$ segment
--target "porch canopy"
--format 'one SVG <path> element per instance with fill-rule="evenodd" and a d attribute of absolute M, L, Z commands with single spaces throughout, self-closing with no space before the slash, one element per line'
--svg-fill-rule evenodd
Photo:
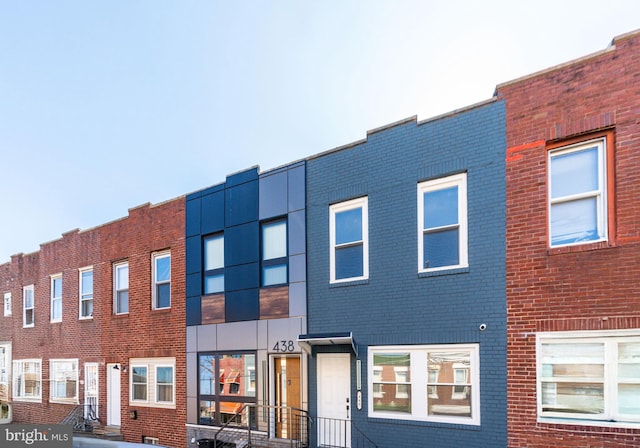
<path fill-rule="evenodd" d="M 323 333 L 299 335 L 297 341 L 301 348 L 311 355 L 312 353 L 312 346 L 329 345 L 349 345 L 352 349 L 357 358 L 358 353 L 357 346 L 354 340 L 351 332 L 345 332 L 341 333 Z"/>

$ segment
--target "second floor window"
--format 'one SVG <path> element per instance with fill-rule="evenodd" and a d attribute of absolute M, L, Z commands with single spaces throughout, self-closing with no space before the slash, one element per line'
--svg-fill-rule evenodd
<path fill-rule="evenodd" d="M 91 318 L 93 315 L 93 269 L 88 268 L 80 271 L 79 275 L 80 281 L 80 318 Z"/>
<path fill-rule="evenodd" d="M 549 151 L 549 238 L 551 247 L 580 244 L 606 240 L 607 233 L 606 168 L 605 139 L 600 139 Z"/>
<path fill-rule="evenodd" d="M 169 252 L 164 252 L 153 255 L 153 309 L 169 308 L 171 305 L 171 257 Z"/>
<path fill-rule="evenodd" d="M 285 220 L 280 220 L 262 224 L 262 286 L 269 286 L 273 285 L 286 284 L 288 280 L 287 271 L 288 262 L 287 257 L 287 225 Z"/>
<path fill-rule="evenodd" d="M 418 272 L 430 271 L 455 268 L 468 266 L 467 233 L 467 210 L 466 173 L 418 183 Z"/>
<path fill-rule="evenodd" d="M 217 234 L 204 238 L 203 244 L 203 265 L 204 277 L 203 294 L 211 294 L 224 292 L 224 234 Z"/>
<path fill-rule="evenodd" d="M 4 294 L 4 304 L 3 302 L 4 308 L 4 316 L 11 316 L 11 294 L 10 292 Z"/>
<path fill-rule="evenodd" d="M 129 266 L 127 262 L 123 263 L 114 264 L 114 314 L 125 314 L 129 312 Z"/>
<path fill-rule="evenodd" d="M 330 282 L 334 283 L 346 281 L 368 279 L 368 198 L 364 197 L 332 205 L 330 211 Z"/>
<path fill-rule="evenodd" d="M 23 288 L 23 327 L 33 327 L 35 323 L 35 319 L 34 292 L 34 285 L 30 285 Z"/>
<path fill-rule="evenodd" d="M 58 322 L 62 321 L 62 275 L 51 276 L 51 322 Z"/>

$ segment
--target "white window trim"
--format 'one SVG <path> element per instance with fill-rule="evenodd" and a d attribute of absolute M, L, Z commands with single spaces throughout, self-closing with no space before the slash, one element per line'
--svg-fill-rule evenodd
<path fill-rule="evenodd" d="M 78 285 L 79 285 L 78 289 L 79 299 L 79 320 L 93 319 L 93 313 L 89 316 L 83 316 L 82 313 L 83 306 L 83 301 L 92 301 L 95 305 L 94 299 L 95 281 L 95 277 L 93 278 L 94 286 L 91 295 L 91 299 L 85 299 L 83 296 L 83 274 L 87 272 L 92 271 L 92 276 L 94 276 L 96 272 L 93 272 L 93 266 L 89 266 L 79 269 Z"/>
<path fill-rule="evenodd" d="M 368 417 L 400 420 L 434 422 L 456 424 L 462 424 L 478 426 L 481 424 L 480 413 L 480 379 L 479 344 L 443 344 L 439 345 L 380 346 L 368 346 Z M 466 351 L 470 352 L 471 400 L 471 417 L 435 416 L 427 414 L 428 398 L 428 362 L 426 354 L 430 352 L 449 352 L 451 351 Z M 373 354 L 406 352 L 410 353 L 410 381 L 412 393 L 411 398 L 411 414 L 405 414 L 381 411 L 374 411 L 373 405 L 374 395 L 373 391 L 374 375 Z"/>
<path fill-rule="evenodd" d="M 417 188 L 417 213 L 418 219 L 417 232 L 418 240 L 418 273 L 464 268 L 469 267 L 468 256 L 468 227 L 467 204 L 467 173 L 461 173 L 454 175 L 418 183 Z M 457 265 L 451 265 L 432 268 L 424 268 L 424 258 L 424 193 L 435 191 L 458 186 L 458 201 L 459 261 Z"/>
<path fill-rule="evenodd" d="M 330 283 L 341 283 L 361 280 L 365 280 L 369 278 L 369 257 L 368 218 L 368 196 L 358 198 L 338 203 L 330 206 L 329 232 L 330 242 Z M 363 275 L 359 277 L 353 277 L 341 279 L 336 279 L 336 273 L 335 254 L 337 246 L 335 242 L 336 235 L 335 222 L 336 214 L 342 212 L 355 209 L 362 208 L 362 237 L 363 259 Z"/>
<path fill-rule="evenodd" d="M 126 312 L 120 312 L 118 309 L 118 291 L 124 291 L 124 289 L 118 289 L 118 269 L 122 267 L 126 266 L 128 271 L 127 276 L 127 291 L 130 292 L 130 282 L 129 261 L 124 261 L 122 262 L 114 263 L 113 266 L 113 312 L 117 315 L 121 315 L 128 314 L 131 302 L 131 298 L 129 293 L 128 307 Z"/>
<path fill-rule="evenodd" d="M 63 293 L 62 274 L 58 273 L 50 276 L 50 323 L 57 323 L 62 322 L 63 314 Z M 54 282 L 58 279 L 61 283 L 60 293 L 60 297 L 54 297 Z M 54 318 L 54 302 L 60 302 L 60 318 Z"/>
<path fill-rule="evenodd" d="M 169 357 L 161 358 L 144 358 L 130 359 L 129 378 L 129 403 L 134 406 L 172 409 L 176 409 L 176 362 L 175 358 Z M 172 402 L 157 401 L 157 367 L 171 367 L 173 370 L 173 393 Z M 143 367 L 147 368 L 147 400 L 133 400 L 133 367 Z"/>
<path fill-rule="evenodd" d="M 23 328 L 31 328 L 35 326 L 35 297 L 34 284 L 23 287 Z M 27 291 L 31 291 L 32 301 L 32 306 L 28 308 L 26 306 L 26 295 Z M 26 323 L 27 310 L 32 310 L 32 322 L 29 324 Z"/>
<path fill-rule="evenodd" d="M 176 379 L 175 364 L 156 364 L 154 367 L 155 380 L 154 383 L 154 403 L 157 405 L 175 405 L 176 383 Z M 158 381 L 158 369 L 163 367 L 167 367 L 172 369 L 172 384 L 171 382 L 172 390 L 172 397 L 170 401 L 160 401 L 158 398 L 158 386 L 160 385 Z"/>
<path fill-rule="evenodd" d="M 79 361 L 76 357 L 76 359 L 49 359 L 49 373 L 50 377 L 49 386 L 50 391 L 49 395 L 50 397 L 49 399 L 51 403 L 74 404 L 79 404 Z M 58 363 L 71 363 L 75 364 L 75 371 L 76 375 L 75 380 L 75 394 L 73 398 L 62 398 L 54 397 L 54 383 L 55 379 L 54 364 Z"/>
<path fill-rule="evenodd" d="M 12 382 L 13 401 L 28 402 L 34 402 L 41 403 L 42 401 L 43 378 L 42 377 L 42 359 L 21 359 L 17 360 L 12 360 L 12 377 L 11 384 Z M 15 364 L 24 364 L 27 363 L 39 363 L 39 371 L 37 372 L 37 376 L 40 383 L 39 391 L 39 395 L 33 396 L 16 395 L 16 388 L 13 383 L 17 380 L 18 370 Z M 24 372 L 24 367 L 19 371 Z"/>
<path fill-rule="evenodd" d="M 549 247 L 554 248 L 590 244 L 608 240 L 608 214 L 607 191 L 607 157 L 606 138 L 603 137 L 574 144 L 558 148 L 548 151 L 548 214 L 548 235 Z M 551 170 L 551 165 L 553 157 L 580 151 L 595 146 L 598 148 L 598 182 L 600 187 L 598 190 L 552 199 Z M 565 244 L 552 244 L 551 209 L 553 205 L 593 197 L 595 197 L 597 202 L 597 214 L 596 225 L 599 238 L 593 240 L 581 241 Z"/>
<path fill-rule="evenodd" d="M 157 252 L 152 254 L 152 309 L 166 309 L 171 308 L 171 265 L 170 268 L 169 280 L 158 282 L 157 277 L 156 260 L 163 258 L 169 258 L 171 263 L 171 251 L 165 251 Z M 170 291 L 169 302 L 169 306 L 165 307 L 157 307 L 157 286 L 161 284 L 169 284 Z"/>
<path fill-rule="evenodd" d="M 11 302 L 11 292 L 6 292 L 8 293 L 4 293 L 3 307 L 4 311 L 4 316 L 7 317 L 12 315 Z"/>
<path fill-rule="evenodd" d="M 564 343 L 571 342 L 588 342 L 605 341 L 611 344 L 640 338 L 640 329 L 632 329 L 628 330 L 606 330 L 551 332 L 537 333 L 536 338 L 536 368 L 537 378 L 536 385 L 537 407 L 537 422 L 583 426 L 618 428 L 640 428 L 640 418 L 636 421 L 611 421 L 614 410 L 601 417 L 589 419 L 589 415 L 585 414 L 585 418 L 549 416 L 542 414 L 542 366 L 540 354 L 543 343 L 554 342 Z M 605 394 L 610 393 L 617 385 L 615 374 L 617 367 L 614 350 L 605 348 L 604 367 L 605 365 L 604 382 Z M 615 398 L 609 395 L 609 400 L 605 399 L 605 408 L 613 409 L 616 403 Z"/>

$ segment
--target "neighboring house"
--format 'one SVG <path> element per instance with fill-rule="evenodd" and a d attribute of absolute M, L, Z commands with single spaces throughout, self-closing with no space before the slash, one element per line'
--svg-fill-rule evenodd
<path fill-rule="evenodd" d="M 307 159 L 308 330 L 298 341 L 310 353 L 309 410 L 317 424 L 312 434 L 313 446 L 360 446 L 367 438 L 380 447 L 393 446 L 506 446 L 505 163 L 504 103 L 493 100 L 418 123 L 414 117 L 367 133 L 367 139 Z"/>
<path fill-rule="evenodd" d="M 184 433 L 186 387 L 180 376 L 185 369 L 184 242 L 184 197 L 156 205 L 145 205 L 129 210 L 129 216 L 88 230 L 66 232 L 61 239 L 43 244 L 37 253 L 12 255 L 10 262 L 0 266 L 0 284 L 4 310 L 0 318 L 0 400 L 8 399 L 12 405 L 14 423 L 59 423 L 78 410 L 89 420 L 97 419 L 112 432 L 120 432 L 127 441 L 148 441 L 176 447 L 186 445 Z"/>
<path fill-rule="evenodd" d="M 507 282 L 508 322 L 508 430 L 510 447 L 576 447 L 597 446 L 618 447 L 639 446 L 640 436 L 640 226 L 640 31 L 616 37 L 606 50 L 497 86 L 497 97 L 506 103 L 507 135 Z"/>
<path fill-rule="evenodd" d="M 224 183 L 188 195 L 186 199 L 186 285 L 187 391 L 187 436 L 189 440 L 213 438 L 222 425 L 249 425 L 271 438 L 284 439 L 299 438 L 300 410 L 307 409 L 306 358 L 296 342 L 298 335 L 306 331 L 306 269 L 305 162 L 298 162 L 260 174 L 256 167 L 228 176 Z"/>

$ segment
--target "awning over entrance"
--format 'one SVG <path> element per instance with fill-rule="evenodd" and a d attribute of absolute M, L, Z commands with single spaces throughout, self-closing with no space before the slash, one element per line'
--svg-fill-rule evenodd
<path fill-rule="evenodd" d="M 354 340 L 351 332 L 347 332 L 343 333 L 332 333 L 310 334 L 300 335 L 297 340 L 298 344 L 310 355 L 312 352 L 312 346 L 325 345 L 350 345 L 357 358 L 358 353 L 357 346 Z"/>

